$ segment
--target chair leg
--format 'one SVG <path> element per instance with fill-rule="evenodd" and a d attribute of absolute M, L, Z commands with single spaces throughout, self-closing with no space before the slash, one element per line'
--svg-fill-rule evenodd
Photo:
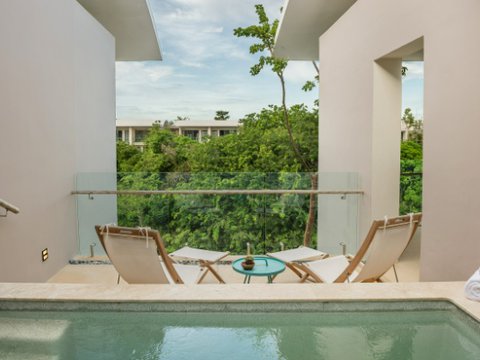
<path fill-rule="evenodd" d="M 118 274 L 117 281 L 117 286 L 120 282 L 120 274 Z"/>
<path fill-rule="evenodd" d="M 300 278 L 302 279 L 303 278 L 303 274 L 297 269 L 294 267 L 296 266 L 294 266 L 289 263 L 285 263 L 286 266 Z"/>
<path fill-rule="evenodd" d="M 395 277 L 397 284 L 399 281 L 398 276 L 395 265 L 394 263 L 393 268 Z"/>
<path fill-rule="evenodd" d="M 204 268 L 202 269 L 203 273 L 200 277 L 197 282 L 197 284 L 200 284 L 203 280 L 208 272 L 208 270 L 207 270 Z"/>
<path fill-rule="evenodd" d="M 311 282 L 316 282 L 315 279 L 311 278 L 313 279 L 310 279 L 310 275 L 307 273 L 305 273 L 301 278 L 300 283 L 304 283 L 308 280 L 313 281 Z"/>
<path fill-rule="evenodd" d="M 225 284 L 225 282 L 221 276 L 218 273 L 212 266 L 211 264 L 205 261 L 200 261 L 200 265 L 206 269 L 205 273 L 203 274 L 198 283 L 200 283 L 206 275 L 206 273 L 211 272 L 214 277 L 222 284 Z"/>

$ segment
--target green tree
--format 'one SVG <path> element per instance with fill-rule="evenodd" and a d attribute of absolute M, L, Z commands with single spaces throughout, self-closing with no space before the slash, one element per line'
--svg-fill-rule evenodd
<path fill-rule="evenodd" d="M 422 171 L 423 163 L 423 152 L 422 148 L 423 138 L 423 121 L 415 118 L 410 108 L 406 108 L 402 117 L 402 121 L 406 126 L 408 133 L 407 141 L 402 142 L 401 147 L 401 167 L 400 190 L 400 214 L 404 214 L 412 212 L 420 212 L 422 209 L 422 181 L 423 175 Z"/>
<path fill-rule="evenodd" d="M 229 119 L 230 118 L 229 111 L 219 110 L 215 112 L 217 113 L 216 114 L 214 118 L 215 120 L 224 121 Z"/>
<path fill-rule="evenodd" d="M 289 61 L 279 58 L 275 58 L 273 55 L 274 42 L 279 20 L 274 20 L 271 25 L 264 9 L 263 5 L 255 5 L 256 13 L 258 17 L 259 24 L 250 26 L 243 28 L 238 28 L 234 29 L 234 35 L 238 37 L 247 37 L 256 39 L 258 42 L 250 46 L 250 53 L 253 55 L 261 52 L 258 62 L 250 68 L 250 74 L 255 77 L 262 71 L 265 66 L 269 66 L 277 76 L 280 82 L 282 94 L 281 102 L 283 113 L 283 119 L 285 127 L 288 131 L 290 144 L 294 153 L 297 158 L 303 165 L 308 170 L 312 169 L 312 165 L 307 162 L 302 155 L 294 138 L 286 104 L 286 86 L 284 73 Z"/>
<path fill-rule="evenodd" d="M 243 124 L 238 133 L 212 138 L 208 143 L 199 143 L 157 127 L 153 128 L 145 140 L 146 144 L 144 151 L 138 153 L 141 158 L 134 173 L 119 173 L 118 190 L 262 189 L 267 188 L 294 189 L 307 189 L 310 185 L 309 175 L 294 172 L 301 171 L 302 166 L 292 154 L 288 141 L 288 134 L 283 124 L 283 109 L 278 106 L 271 106 L 257 113 L 247 115 L 241 120 Z M 301 195 L 286 195 L 282 196 L 234 195 L 225 196 L 215 195 L 159 195 L 129 196 L 123 195 L 118 197 L 118 210 L 119 224 L 127 226 L 149 226 L 159 230 L 169 250 L 173 250 L 187 243 L 194 246 L 212 249 L 225 249 L 237 254 L 245 251 L 245 243 L 249 241 L 257 253 L 279 249 L 279 241 L 290 247 L 296 247 L 301 243 L 308 212 L 308 199 Z M 289 109 L 293 132 L 298 140 L 301 151 L 313 162 L 317 160 L 318 114 L 317 109 L 309 110 L 305 105 L 296 105 Z"/>
<path fill-rule="evenodd" d="M 410 108 L 406 108 L 402 117 L 402 122 L 404 122 L 408 132 L 408 140 L 418 142 L 416 143 L 423 144 L 423 121 L 415 118 Z"/>
<path fill-rule="evenodd" d="M 302 88 L 302 90 L 307 91 L 305 92 L 311 91 L 315 88 L 319 80 L 319 69 L 317 63 L 314 61 L 312 61 L 312 65 L 313 65 L 317 75 L 315 77 L 315 81 L 306 81 L 306 82 Z M 317 101 L 318 103 L 318 100 Z"/>
<path fill-rule="evenodd" d="M 414 141 L 404 141 L 401 145 L 401 159 L 400 164 L 401 168 L 400 187 L 400 214 L 406 214 L 412 212 L 418 212 L 422 211 L 422 174 L 423 162 L 422 145 Z"/>
<path fill-rule="evenodd" d="M 318 140 L 318 109 L 309 110 L 305 105 L 298 105 L 287 108 L 285 101 L 285 82 L 283 76 L 285 61 L 274 59 L 271 53 L 277 21 L 271 27 L 261 6 L 257 8 L 261 29 L 250 28 L 253 32 L 265 30 L 269 37 L 261 40 L 259 52 L 268 52 L 270 56 L 261 56 L 258 65 L 251 69 L 252 75 L 258 74 L 266 64 L 279 76 L 282 87 L 282 106 L 271 106 L 256 113 L 247 115 L 241 120 L 243 124 L 238 133 L 214 138 L 204 143 L 199 143 L 182 136 L 177 136 L 159 125 L 154 127 L 145 140 L 145 150 L 137 154 L 138 160 L 133 167 L 136 173 L 119 174 L 118 189 L 139 190 L 224 189 L 262 189 L 266 188 L 295 189 L 316 188 L 315 178 L 306 177 L 302 172 L 316 171 Z M 186 244 L 212 249 L 223 249 L 238 253 L 245 252 L 245 242 L 249 241 L 258 252 L 278 250 L 280 241 L 290 247 L 297 246 L 302 239 L 305 244 L 316 240 L 312 237 L 315 211 L 314 195 L 309 200 L 300 195 L 271 196 L 245 195 L 213 196 L 209 195 L 154 195 L 140 197 L 118 196 L 119 223 L 128 226 L 150 226 L 159 230 L 168 248 L 172 250 Z"/>
<path fill-rule="evenodd" d="M 134 169 L 141 158 L 141 153 L 139 149 L 133 145 L 129 145 L 129 144 L 123 141 L 117 141 L 116 147 L 117 161 L 117 172 L 129 172 L 134 171 Z"/>
<path fill-rule="evenodd" d="M 316 172 L 316 163 L 312 163 L 303 155 L 299 145 L 294 136 L 289 114 L 286 103 L 286 86 L 284 73 L 288 63 L 285 59 L 277 58 L 273 57 L 273 52 L 275 37 L 279 22 L 277 18 L 271 24 L 262 5 L 255 5 L 255 10 L 259 21 L 258 25 L 253 25 L 243 28 L 238 28 L 234 29 L 234 36 L 241 37 L 253 38 L 259 41 L 250 46 L 250 53 L 253 55 L 260 53 L 258 62 L 249 69 L 252 76 L 257 76 L 266 65 L 276 74 L 280 82 L 281 88 L 281 106 L 283 114 L 283 122 L 288 134 L 289 143 L 294 155 L 301 164 L 304 171 L 311 172 Z M 316 195 L 312 194 L 310 198 L 310 209 L 304 237 L 304 246 L 310 246 L 315 218 L 316 199 Z M 312 175 L 312 190 L 317 189 L 318 179 L 318 174 Z"/>
<path fill-rule="evenodd" d="M 174 125 L 174 121 L 169 120 L 165 120 L 163 123 L 159 120 L 158 120 L 153 124 L 157 124 L 161 127 L 165 129 L 169 129 L 170 128 Z"/>
<path fill-rule="evenodd" d="M 401 160 L 404 161 L 410 161 L 410 160 L 422 162 L 423 156 L 422 145 L 414 141 L 405 141 L 401 143 Z"/>
<path fill-rule="evenodd" d="M 132 170 L 142 172 L 146 171 L 151 172 L 161 172 L 188 171 L 189 167 L 187 162 L 189 149 L 193 146 L 195 142 L 187 137 L 177 136 L 170 130 L 161 128 L 158 124 L 154 124 L 148 135 L 145 139 L 145 148 L 140 158 Z"/>
<path fill-rule="evenodd" d="M 190 152 L 189 163 L 193 172 L 300 172 L 304 171 L 301 164 L 296 157 L 292 156 L 291 148 L 288 143 L 289 136 L 283 124 L 283 109 L 278 106 L 271 106 L 257 113 L 250 114 L 241 119 L 242 125 L 237 134 L 232 134 L 225 136 L 212 138 L 209 142 L 200 145 Z M 292 125 L 292 130 L 297 140 L 299 148 L 303 156 L 313 163 L 317 163 L 318 151 L 318 109 L 309 110 L 305 105 L 295 105 L 288 110 Z"/>

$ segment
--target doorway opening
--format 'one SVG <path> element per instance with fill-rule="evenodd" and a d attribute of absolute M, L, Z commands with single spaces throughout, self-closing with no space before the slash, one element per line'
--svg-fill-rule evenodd
<path fill-rule="evenodd" d="M 400 161 L 400 188 L 399 211 L 400 215 L 422 211 L 423 149 L 423 105 L 424 83 L 424 73 L 423 50 L 417 58 L 408 60 L 402 62 L 402 99 Z"/>
<path fill-rule="evenodd" d="M 373 144 L 372 182 L 375 192 L 372 196 L 374 212 L 373 217 L 381 217 L 387 214 L 391 216 L 406 214 L 413 212 L 420 212 L 422 208 L 423 149 L 423 79 L 424 39 L 421 37 L 375 60 L 374 69 Z"/>

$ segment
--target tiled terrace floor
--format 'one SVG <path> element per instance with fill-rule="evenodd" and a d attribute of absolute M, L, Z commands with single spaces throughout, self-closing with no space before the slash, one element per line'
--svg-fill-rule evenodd
<path fill-rule="evenodd" d="M 51 278 L 47 282 L 54 283 L 71 283 L 114 284 L 117 282 L 117 273 L 112 265 L 67 265 Z M 399 282 L 415 282 L 419 280 L 419 263 L 420 241 L 416 238 L 410 245 L 396 266 Z M 218 265 L 218 271 L 227 283 L 243 283 L 243 275 L 237 273 L 233 271 L 230 265 Z M 275 278 L 275 283 L 293 283 L 298 282 L 298 278 L 288 269 L 284 272 Z M 395 282 L 395 277 L 392 269 L 381 279 L 385 282 Z M 204 283 L 216 283 L 215 278 L 209 274 L 204 280 Z M 252 283 L 266 283 L 266 278 L 262 277 L 260 278 L 252 278 Z"/>
<path fill-rule="evenodd" d="M 242 276 L 233 272 L 230 266 L 220 266 L 219 270 L 230 285 L 207 284 L 214 282 L 212 278 L 208 278 L 205 285 L 184 285 L 180 286 L 164 285 L 116 285 L 117 274 L 111 265 L 68 265 L 49 280 L 50 284 L 0 284 L 0 302 L 4 301 L 3 305 L 12 308 L 25 306 L 24 301 L 33 306 L 41 305 L 42 309 L 49 304 L 55 309 L 59 302 L 69 307 L 79 306 L 82 310 L 91 301 L 96 310 L 100 302 L 108 307 L 110 303 L 117 304 L 156 304 L 162 308 L 174 304 L 204 310 L 204 306 L 221 306 L 222 311 L 231 306 L 253 303 L 257 304 L 310 302 L 377 301 L 444 301 L 451 302 L 475 318 L 480 322 L 480 303 L 466 299 L 464 292 L 464 282 L 418 282 L 419 242 L 414 241 L 396 265 L 400 283 L 392 283 L 394 276 L 392 271 L 387 273 L 382 284 L 298 284 L 296 276 L 287 271 L 277 278 L 275 285 L 266 284 L 264 279 L 255 279 L 256 284 L 242 285 Z M 245 291 L 246 286 L 252 291 Z"/>

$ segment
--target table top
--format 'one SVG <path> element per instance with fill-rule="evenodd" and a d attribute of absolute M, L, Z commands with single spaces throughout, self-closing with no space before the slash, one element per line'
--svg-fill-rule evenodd
<path fill-rule="evenodd" d="M 272 258 L 265 256 L 254 256 L 255 265 L 252 270 L 244 270 L 241 265 L 245 258 L 241 258 L 237 260 L 232 263 L 232 267 L 235 271 L 245 275 L 252 276 L 269 276 L 279 274 L 285 270 L 285 263 L 277 259 Z"/>

